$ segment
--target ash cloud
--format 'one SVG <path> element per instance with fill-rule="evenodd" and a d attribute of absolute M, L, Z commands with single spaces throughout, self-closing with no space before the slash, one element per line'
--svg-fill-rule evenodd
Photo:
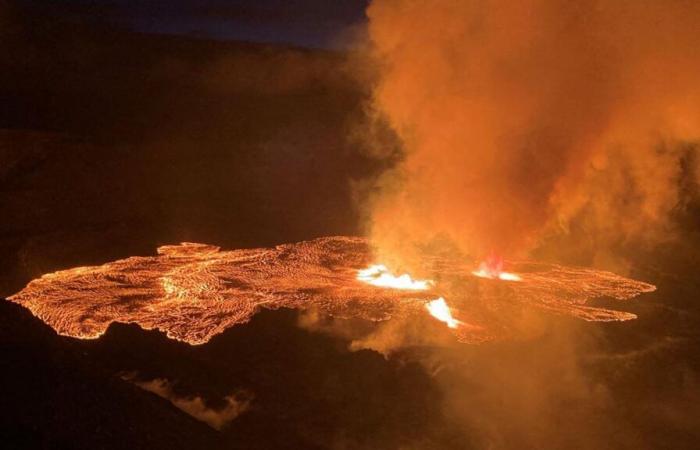
<path fill-rule="evenodd" d="M 250 401 L 238 392 L 227 396 L 223 399 L 225 404 L 220 408 L 210 408 L 201 396 L 181 396 L 174 392 L 172 383 L 166 379 L 160 378 L 149 380 L 139 380 L 132 374 L 121 377 L 125 380 L 130 382 L 144 390 L 155 394 L 167 400 L 177 408 L 196 419 L 207 424 L 217 430 L 221 430 L 233 420 L 246 411 L 250 405 Z"/>
<path fill-rule="evenodd" d="M 368 8 L 368 33 L 378 74 L 373 91 L 373 109 L 387 120 L 401 141 L 405 158 L 378 181 L 372 202 L 370 231 L 383 260 L 408 263 L 415 245 L 446 238 L 468 254 L 479 258 L 493 252 L 513 257 L 537 251 L 559 258 L 563 252 L 547 245 L 568 238 L 567 244 L 595 254 L 623 240 L 654 244 L 673 237 L 672 216 L 695 191 L 696 169 L 693 162 L 700 131 L 699 33 L 700 3 L 680 0 L 665 2 L 526 0 L 522 2 L 374 0 Z"/>

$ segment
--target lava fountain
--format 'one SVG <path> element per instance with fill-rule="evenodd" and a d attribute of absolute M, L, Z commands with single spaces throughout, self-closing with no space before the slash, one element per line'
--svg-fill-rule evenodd
<path fill-rule="evenodd" d="M 517 274 L 504 271 L 504 263 L 503 259 L 495 256 L 491 256 L 481 263 L 478 269 L 472 272 L 472 274 L 478 277 L 490 279 L 496 279 L 504 281 L 520 281 L 523 279 Z"/>
<path fill-rule="evenodd" d="M 189 243 L 159 247 L 156 256 L 132 257 L 97 266 L 75 268 L 47 274 L 33 281 L 9 299 L 26 307 L 60 334 L 80 338 L 95 338 L 103 334 L 111 322 L 135 323 L 146 329 L 160 329 L 169 337 L 192 344 L 201 344 L 230 327 L 246 322 L 260 310 L 281 308 L 314 309 L 334 317 L 383 321 L 393 318 L 430 314 L 449 328 L 461 342 L 476 343 L 507 337 L 513 311 L 524 308 L 574 316 L 589 321 L 621 321 L 636 318 L 631 313 L 585 305 L 590 299 L 601 298 L 625 300 L 655 289 L 653 285 L 597 270 L 528 262 L 515 264 L 520 282 L 502 282 L 504 272 L 487 271 L 487 279 L 475 277 L 468 264 L 447 258 L 432 260 L 424 272 L 431 275 L 429 280 L 417 280 L 406 274 L 396 276 L 385 266 L 374 263 L 371 247 L 366 239 L 354 237 L 329 237 L 270 248 L 223 251 L 212 245 Z"/>
<path fill-rule="evenodd" d="M 456 329 L 461 322 L 455 319 L 452 315 L 451 311 L 444 298 L 440 297 L 441 298 L 426 303 L 426 308 L 431 315 L 438 320 L 445 323 L 449 328 Z"/>
<path fill-rule="evenodd" d="M 398 289 L 419 290 L 427 290 L 434 283 L 430 280 L 413 280 L 409 274 L 404 274 L 400 276 L 395 276 L 383 264 L 376 264 L 364 269 L 358 271 L 357 279 L 375 286 Z"/>

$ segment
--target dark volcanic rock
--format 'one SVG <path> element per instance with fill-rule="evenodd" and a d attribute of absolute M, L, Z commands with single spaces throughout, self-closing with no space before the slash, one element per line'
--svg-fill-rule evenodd
<path fill-rule="evenodd" d="M 180 412 L 167 402 L 125 382 L 89 358 L 75 341 L 59 337 L 50 329 L 24 309 L 3 300 L 0 304 L 0 357 L 3 362 L 3 369 L 0 373 L 0 395 L 3 407 L 0 413 L 0 439 L 4 448 L 12 449 L 35 448 L 58 449 L 177 449 L 214 448 L 219 440 L 215 432 L 205 425 Z"/>
<path fill-rule="evenodd" d="M 295 312 L 288 310 L 262 312 L 248 324 L 227 331 L 204 346 L 193 346 L 168 339 L 158 331 L 144 331 L 134 325 L 113 324 L 100 340 L 82 341 L 60 337 L 22 308 L 4 301 L 0 305 L 0 354 L 10 369 L 3 371 L 3 442 L 17 443 L 15 448 L 137 448 L 160 449 L 228 448 L 265 449 L 288 448 L 327 448 L 342 444 L 355 448 L 396 448 L 418 440 L 440 441 L 441 395 L 421 365 L 386 359 L 373 351 L 347 352 L 347 341 L 299 329 Z M 158 397 L 122 379 L 125 372 L 145 380 L 157 378 L 171 380 L 178 396 L 199 396 L 215 410 L 222 398 L 231 392 L 244 391 L 251 397 L 251 407 L 218 433 Z"/>

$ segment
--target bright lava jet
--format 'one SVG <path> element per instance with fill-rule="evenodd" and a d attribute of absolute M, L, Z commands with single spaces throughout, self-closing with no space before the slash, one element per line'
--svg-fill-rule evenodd
<path fill-rule="evenodd" d="M 503 259 L 493 256 L 491 256 L 485 261 L 481 263 L 478 269 L 472 272 L 472 274 L 478 277 L 490 279 L 496 279 L 504 281 L 521 281 L 522 279 L 520 276 L 514 273 L 503 271 L 504 263 Z"/>
<path fill-rule="evenodd" d="M 394 276 L 385 265 L 377 264 L 358 271 L 357 279 L 372 285 L 380 287 L 384 287 L 397 289 L 418 290 L 427 290 L 433 282 L 430 280 L 413 280 L 407 273 L 400 276 Z"/>
<path fill-rule="evenodd" d="M 410 275 L 404 274 L 400 276 L 396 276 L 391 273 L 385 265 L 380 264 L 376 264 L 358 271 L 357 279 L 361 281 L 375 286 L 396 289 L 419 290 L 428 290 L 433 283 L 432 280 L 413 280 Z M 457 328 L 461 322 L 453 318 L 450 310 L 444 298 L 440 297 L 425 304 L 427 311 L 436 319 L 444 323 L 450 328 Z"/>
<path fill-rule="evenodd" d="M 426 303 L 426 308 L 431 315 L 436 319 L 440 321 L 445 323 L 449 328 L 456 329 L 461 322 L 453 317 L 451 311 L 444 298 L 440 297 L 440 298 L 434 300 Z"/>

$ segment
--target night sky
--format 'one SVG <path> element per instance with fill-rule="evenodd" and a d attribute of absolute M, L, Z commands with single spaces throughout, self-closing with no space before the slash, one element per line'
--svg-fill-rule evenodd
<path fill-rule="evenodd" d="M 330 48 L 345 46 L 347 41 L 344 37 L 365 20 L 364 12 L 369 0 L 151 0 L 146 2 L 134 0 L 107 0 L 101 1 L 79 0 L 23 0 L 19 3 L 46 13 L 81 22 L 108 24 L 141 32 L 192 36 L 205 38 L 291 44 L 300 46 Z"/>

